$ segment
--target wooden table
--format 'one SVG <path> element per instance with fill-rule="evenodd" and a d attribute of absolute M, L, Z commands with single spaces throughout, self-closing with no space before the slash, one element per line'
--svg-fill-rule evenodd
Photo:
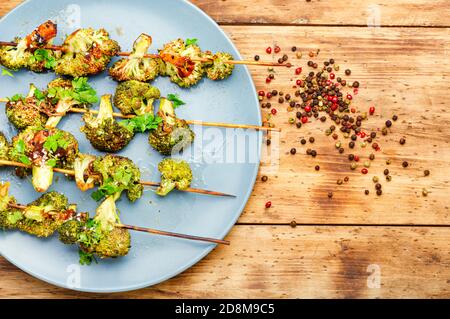
<path fill-rule="evenodd" d="M 365 124 L 369 128 L 381 127 L 386 119 L 397 113 L 399 117 L 388 136 L 380 138 L 382 151 L 378 152 L 368 175 L 350 171 L 347 156 L 338 154 L 334 148 L 332 139 L 322 133 L 327 126 L 317 121 L 298 129 L 289 124 L 286 107 L 272 101 L 279 113 L 273 117 L 275 124 L 283 129 L 280 138 L 280 166 L 274 172 L 269 165 L 262 165 L 260 174 L 269 176 L 269 182 L 257 181 L 254 191 L 242 216 L 227 238 L 233 243 L 230 247 L 220 247 L 195 266 L 177 277 L 154 287 L 132 292 L 106 295 L 78 293 L 52 286 L 31 277 L 0 258 L 0 297 L 63 298 L 77 297 L 174 298 L 210 297 L 267 298 L 375 298 L 450 297 L 450 144 L 450 106 L 448 94 L 450 75 L 450 37 L 449 30 L 450 3 L 446 0 L 429 1 L 421 0 L 348 0 L 344 1 L 258 0 L 195 0 L 196 4 L 221 24 L 244 56 L 250 59 L 257 53 L 264 59 L 272 58 L 263 52 L 267 46 L 277 44 L 292 57 L 290 61 L 307 69 L 308 52 L 320 49 L 319 57 L 313 59 L 321 64 L 325 59 L 334 58 L 343 70 L 349 68 L 353 71 L 349 78 L 361 81 L 361 89 L 354 102 L 361 110 L 376 106 L 376 114 Z M 276 69 L 277 75 L 271 86 L 292 93 L 293 69 Z M 304 155 L 306 147 L 299 143 L 299 138 L 313 136 L 317 139 L 314 146 L 319 155 L 316 159 Z M 267 68 L 250 67 L 258 89 L 266 89 Z M 375 174 L 383 178 L 383 196 L 376 197 L 371 178 Z M 18 4 L 20 0 L 1 0 L 0 17 Z M 390 169 L 393 179 L 390 183 L 384 182 L 383 172 L 387 158 L 393 160 Z M 295 59 L 289 49 L 295 44 L 304 55 L 301 59 Z M 336 185 L 336 180 L 348 175 L 351 181 L 341 186 Z M 408 141 L 402 147 L 397 141 L 403 136 Z M 264 209 L 267 200 L 273 201 L 272 209 Z M 288 154 L 293 146 L 299 151 L 295 156 Z M 408 160 L 411 166 L 404 170 L 401 163 Z M 423 169 L 431 170 L 431 176 L 423 177 Z M 427 197 L 422 196 L 423 187 L 430 191 Z M 333 200 L 326 197 L 329 190 L 334 192 Z M 357 151 L 367 157 L 370 149 Z M 318 173 L 313 168 L 318 164 L 322 167 Z M 363 195 L 366 188 L 372 192 L 369 196 Z M 297 227 L 289 226 L 294 220 Z"/>

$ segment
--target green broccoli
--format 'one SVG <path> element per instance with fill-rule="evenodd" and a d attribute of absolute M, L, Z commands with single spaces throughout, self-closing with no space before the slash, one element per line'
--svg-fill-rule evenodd
<path fill-rule="evenodd" d="M 39 90 L 31 83 L 27 97 L 22 97 L 19 95 L 12 97 L 6 104 L 6 109 L 5 107 L 6 114 L 10 122 L 19 130 L 23 130 L 30 126 L 44 126 L 48 118 L 48 117 L 45 111 L 51 107 L 44 93 Z"/>
<path fill-rule="evenodd" d="M 148 84 L 132 80 L 130 81 L 122 82 L 117 86 L 114 98 L 114 104 L 124 115 L 137 114 L 135 115 L 153 114 L 153 101 L 160 98 L 160 90 Z"/>
<path fill-rule="evenodd" d="M 1 131 L 0 133 L 0 160 L 9 160 L 9 155 L 11 146 L 9 142 L 5 136 Z"/>
<path fill-rule="evenodd" d="M 234 65 L 229 63 L 225 63 L 225 61 L 233 60 L 233 56 L 228 53 L 219 52 L 213 55 L 208 52 L 205 55 L 205 57 L 212 59 L 212 62 L 205 63 L 206 74 L 208 78 L 215 81 L 218 80 L 222 80 L 228 78 L 232 73 L 234 69 Z"/>
<path fill-rule="evenodd" d="M 14 39 L 18 46 L 4 46 L 0 47 L 0 64 L 11 70 L 16 71 L 22 68 L 28 68 L 35 72 L 42 72 L 54 68 L 56 61 L 59 57 L 60 53 L 45 49 L 42 48 L 51 44 L 57 33 L 57 25 L 50 21 L 47 21 L 34 30 L 33 32 L 23 39 L 19 38 Z"/>
<path fill-rule="evenodd" d="M 79 78 L 72 80 L 68 80 L 60 78 L 54 80 L 48 84 L 48 91 L 47 95 L 49 99 L 51 99 L 53 103 L 56 103 L 54 110 L 55 115 L 51 116 L 46 123 L 45 127 L 56 127 L 63 117 L 71 108 L 76 106 L 85 108 L 90 106 L 91 104 L 99 102 L 96 93 L 96 92 L 88 83 L 88 78 Z"/>
<path fill-rule="evenodd" d="M 166 99 L 162 98 L 160 102 L 159 116 L 162 118 L 162 122 L 158 125 L 157 129 L 151 131 L 149 135 L 149 144 L 157 151 L 164 155 L 170 155 L 179 152 L 188 146 L 193 142 L 195 135 L 185 120 L 179 119 L 176 116 L 172 102 Z"/>
<path fill-rule="evenodd" d="M 127 127 L 114 119 L 111 101 L 111 95 L 104 95 L 101 99 L 99 111 L 98 115 L 96 117 L 90 112 L 86 113 L 83 117 L 85 124 L 81 129 L 85 134 L 93 147 L 101 151 L 116 153 L 124 148 L 133 139 L 134 135 L 133 129 Z"/>
<path fill-rule="evenodd" d="M 113 79 L 119 82 L 133 80 L 144 82 L 148 82 L 155 79 L 165 67 L 165 65 L 161 58 L 145 58 L 144 56 L 152 43 L 152 38 L 146 34 L 141 34 L 135 42 L 133 46 L 133 51 L 127 59 L 121 59 L 114 64 L 109 70 L 109 73 Z"/>
<path fill-rule="evenodd" d="M 57 168 L 72 169 L 74 164 L 75 159 L 78 153 L 78 142 L 72 134 L 55 128 L 43 129 L 41 128 L 29 127 L 17 136 L 13 138 L 12 146 L 9 155 L 11 160 L 20 162 L 32 166 L 32 183 L 36 191 L 41 192 L 45 192 L 51 184 L 53 179 L 53 168 Z"/>
<path fill-rule="evenodd" d="M 118 43 L 110 38 L 108 32 L 103 29 L 95 30 L 90 28 L 88 29 L 79 29 L 67 37 L 63 45 L 64 51 L 63 55 L 57 62 L 55 68 L 55 72 L 60 75 L 65 75 L 75 77 L 83 77 L 97 74 L 105 70 L 112 58 L 120 51 L 120 47 Z"/>
<path fill-rule="evenodd" d="M 96 159 L 96 156 L 85 154 L 79 153 L 74 162 L 75 180 L 77 185 L 80 190 L 84 192 L 94 187 L 95 187 L 95 178 L 90 171 L 92 164 Z"/>
<path fill-rule="evenodd" d="M 165 62 L 166 67 L 164 72 L 160 74 L 170 76 L 171 81 L 182 87 L 188 88 L 197 84 L 202 78 L 205 72 L 203 64 L 199 62 L 192 61 L 192 59 L 198 59 L 202 58 L 202 52 L 198 45 L 191 43 L 187 44 L 182 39 L 178 39 L 164 45 L 163 49 L 159 50 L 159 54 Z M 190 59 L 189 61 L 192 65 L 189 66 L 194 70 L 187 75 L 183 73 L 179 65 L 175 65 L 171 60 L 179 60 L 184 57 Z"/>
<path fill-rule="evenodd" d="M 87 213 L 81 213 L 66 221 L 57 229 L 60 241 L 67 245 L 77 244 L 80 234 L 84 232 L 89 216 Z"/>
<path fill-rule="evenodd" d="M 91 195 L 94 199 L 99 200 L 106 196 L 117 195 L 120 197 L 121 192 L 126 191 L 128 199 L 133 202 L 142 196 L 143 192 L 143 187 L 140 182 L 140 172 L 138 167 L 128 158 L 115 155 L 107 155 L 103 157 L 99 157 L 92 163 L 92 169 L 94 174 L 98 174 L 101 178 L 101 182 L 98 190 Z"/>
<path fill-rule="evenodd" d="M 188 163 L 182 160 L 177 160 L 169 158 L 162 160 L 158 165 L 158 169 L 161 173 L 161 181 L 160 186 L 155 193 L 161 196 L 165 196 L 174 189 L 185 190 L 189 188 L 193 177 L 191 169 Z"/>

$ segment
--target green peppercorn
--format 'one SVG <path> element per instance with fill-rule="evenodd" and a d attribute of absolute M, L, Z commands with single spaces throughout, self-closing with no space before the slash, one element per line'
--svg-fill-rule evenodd
<path fill-rule="evenodd" d="M 290 124 L 294 124 L 295 123 L 295 119 L 293 118 L 289 118 L 289 122 Z"/>
<path fill-rule="evenodd" d="M 352 162 L 350 166 L 351 170 L 355 170 L 357 168 L 357 164 L 353 162 L 353 164 Z"/>
<path fill-rule="evenodd" d="M 364 167 L 369 168 L 370 166 L 370 161 L 364 161 Z"/>
<path fill-rule="evenodd" d="M 387 175 L 386 178 L 387 181 L 391 181 L 392 179 L 391 175 Z"/>
<path fill-rule="evenodd" d="M 374 183 L 378 183 L 379 179 L 377 176 L 374 176 L 372 179 Z"/>

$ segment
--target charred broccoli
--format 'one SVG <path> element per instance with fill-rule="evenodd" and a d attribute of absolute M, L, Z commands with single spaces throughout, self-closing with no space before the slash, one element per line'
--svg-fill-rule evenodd
<path fill-rule="evenodd" d="M 73 80 L 69 80 L 58 78 L 48 84 L 48 91 L 47 95 L 54 105 L 55 103 L 54 111 L 55 115 L 51 116 L 46 123 L 45 127 L 56 127 L 62 118 L 69 109 L 75 106 L 82 107 L 87 107 L 94 103 L 98 102 L 96 92 L 88 83 L 88 78 L 78 78 Z"/>
<path fill-rule="evenodd" d="M 132 80 L 130 81 L 122 82 L 117 87 L 114 98 L 114 105 L 125 115 L 135 114 L 138 115 L 149 114 L 149 113 L 153 114 L 153 101 L 160 98 L 160 92 L 157 88 L 142 82 Z"/>
<path fill-rule="evenodd" d="M 116 62 L 109 70 L 111 77 L 117 81 L 124 81 L 135 80 L 143 82 L 148 82 L 153 80 L 165 69 L 165 65 L 161 58 L 145 58 L 144 56 L 152 43 L 152 38 L 148 35 L 142 33 L 133 45 L 133 51 L 128 59 L 122 59 Z"/>
<path fill-rule="evenodd" d="M 158 165 L 158 169 L 161 173 L 161 181 L 160 186 L 155 193 L 161 196 L 165 196 L 174 189 L 185 190 L 190 187 L 193 178 L 191 169 L 188 163 L 184 161 L 168 158 L 161 161 Z"/>
<path fill-rule="evenodd" d="M 81 213 L 71 218 L 72 219 L 67 220 L 58 228 L 59 240 L 65 244 L 69 245 L 70 244 L 77 244 L 79 236 L 85 229 L 86 223 L 88 221 L 89 217 L 87 213 Z"/>
<path fill-rule="evenodd" d="M 51 107 L 44 93 L 39 90 L 31 83 L 27 97 L 23 97 L 19 95 L 16 95 L 9 100 L 6 104 L 6 109 L 5 107 L 6 114 L 9 120 L 18 130 L 22 130 L 30 126 L 44 126 L 48 118 L 45 110 L 49 110 Z"/>
<path fill-rule="evenodd" d="M 133 202 L 142 196 L 143 192 L 143 187 L 140 183 L 140 172 L 138 167 L 128 158 L 114 155 L 105 155 L 107 156 L 97 158 L 92 165 L 93 174 L 98 174 L 101 178 L 101 185 L 97 191 L 92 194 L 92 196 L 95 200 L 99 200 L 106 196 L 118 195 L 118 198 L 123 191 L 127 191 L 127 196 L 129 200 Z"/>
<path fill-rule="evenodd" d="M 7 68 L 16 71 L 22 68 L 28 68 L 35 72 L 42 72 L 46 70 L 53 69 L 60 54 L 47 49 L 43 49 L 43 47 L 51 43 L 57 32 L 57 25 L 50 21 L 47 21 L 34 30 L 33 32 L 23 39 L 17 38 L 15 41 L 18 46 L 4 46 L 0 47 L 0 63 Z"/>
<path fill-rule="evenodd" d="M 13 139 L 12 147 L 9 153 L 10 159 L 16 161 L 32 166 L 32 183 L 36 191 L 43 192 L 47 190 L 51 184 L 53 179 L 53 168 L 59 168 L 72 169 L 76 157 L 78 153 L 78 142 L 72 134 L 55 128 L 46 129 L 29 127 Z"/>
<path fill-rule="evenodd" d="M 98 115 L 96 117 L 90 112 L 86 113 L 83 117 L 85 124 L 80 130 L 85 133 L 87 138 L 93 147 L 101 151 L 110 152 L 114 153 L 120 151 L 126 146 L 127 146 L 134 136 L 134 130 L 125 125 L 122 125 L 114 119 L 111 101 L 111 95 L 104 95 L 101 99 L 99 111 Z"/>
<path fill-rule="evenodd" d="M 157 151 L 164 155 L 170 155 L 179 152 L 188 146 L 193 142 L 195 135 L 187 123 L 183 120 L 176 117 L 172 102 L 163 98 L 160 101 L 160 108 L 158 114 L 162 119 L 162 121 L 155 130 L 152 130 L 149 135 L 149 144 Z"/>
<path fill-rule="evenodd" d="M 96 159 L 96 157 L 92 155 L 83 154 L 79 153 L 75 160 L 74 164 L 75 178 L 76 183 L 79 189 L 84 192 L 94 187 L 95 187 L 95 178 L 92 174 L 91 170 L 92 164 Z"/>
<path fill-rule="evenodd" d="M 47 193 L 23 208 L 11 207 L 10 204 L 16 204 L 14 197 L 8 195 L 9 183 L 0 185 L 0 226 L 7 229 L 16 229 L 38 237 L 49 237 L 63 225 L 68 220 L 76 214 L 76 205 L 69 205 L 66 197 L 60 193 L 54 192 Z"/>
<path fill-rule="evenodd" d="M 90 28 L 88 29 L 79 29 L 67 37 L 63 45 L 64 53 L 60 59 L 56 62 L 55 71 L 57 74 L 75 77 L 82 77 L 97 74 L 105 70 L 111 60 L 120 50 L 119 44 L 110 38 L 108 32 L 103 29 L 95 30 Z"/>
<path fill-rule="evenodd" d="M 206 72 L 208 78 L 215 81 L 218 80 L 222 80 L 229 77 L 232 73 L 234 69 L 234 65 L 229 63 L 225 63 L 225 61 L 233 60 L 233 56 L 229 53 L 219 52 L 213 55 L 208 52 L 205 56 L 213 60 L 205 64 Z"/>
<path fill-rule="evenodd" d="M 0 160 L 9 160 L 9 154 L 11 146 L 9 142 L 5 136 L 1 131 L 0 133 Z"/>
<path fill-rule="evenodd" d="M 159 54 L 165 62 L 166 67 L 164 72 L 160 75 L 166 75 L 170 77 L 171 81 L 182 87 L 188 88 L 197 84 L 202 78 L 205 70 L 202 63 L 192 61 L 192 59 L 197 59 L 202 58 L 202 52 L 198 45 L 191 43 L 186 44 L 182 39 L 178 39 L 164 45 L 163 49 L 159 50 Z M 188 61 L 183 62 L 182 58 L 188 58 Z M 185 69 L 190 71 L 184 74 Z M 189 65 L 179 65 L 185 63 Z"/>

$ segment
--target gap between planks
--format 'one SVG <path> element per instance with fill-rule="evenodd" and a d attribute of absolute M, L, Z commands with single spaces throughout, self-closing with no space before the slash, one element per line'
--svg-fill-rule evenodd
<path fill-rule="evenodd" d="M 226 22 L 221 22 L 218 26 L 229 26 L 244 27 L 248 26 L 253 27 L 310 27 L 343 28 L 350 27 L 361 28 L 365 28 L 370 29 L 375 27 L 365 25 L 357 24 L 347 24 L 343 25 L 339 24 L 333 25 L 335 24 L 315 24 L 307 23 L 309 24 L 295 23 L 260 23 L 242 22 L 238 23 Z M 433 29 L 446 29 L 450 28 L 450 25 L 436 26 L 414 25 L 397 25 L 394 24 L 390 25 L 383 25 L 378 28 L 410 28 Z"/>

